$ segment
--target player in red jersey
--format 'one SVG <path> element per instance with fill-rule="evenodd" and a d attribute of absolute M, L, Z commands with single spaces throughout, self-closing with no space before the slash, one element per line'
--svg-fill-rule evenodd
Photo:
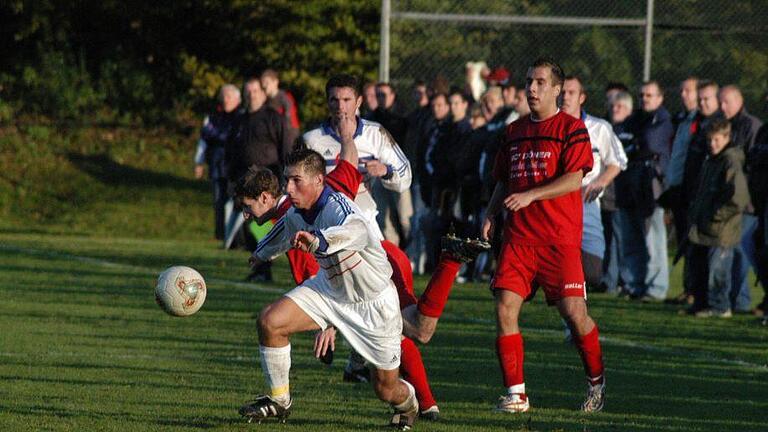
<path fill-rule="evenodd" d="M 589 384 L 587 397 L 582 406 L 582 411 L 595 412 L 603 408 L 605 387 L 604 370 L 597 326 L 587 312 L 585 280 L 581 264 L 582 206 L 580 187 L 583 176 L 590 171 L 593 163 L 588 132 L 583 122 L 558 110 L 557 100 L 563 86 L 564 74 L 559 65 L 549 58 L 539 58 L 528 70 L 526 80 L 526 96 L 532 113 L 509 124 L 495 162 L 494 173 L 497 183 L 482 227 L 482 236 L 487 239 L 493 231 L 493 221 L 502 207 L 507 211 L 503 235 L 503 243 L 492 287 L 496 301 L 498 335 L 496 346 L 507 394 L 500 399 L 496 410 L 515 413 L 527 411 L 530 406 L 526 393 L 523 375 L 524 350 L 518 319 L 524 300 L 530 295 L 534 283 L 543 289 L 548 305 L 555 305 L 574 333 L 574 340 L 581 356 Z"/>
<path fill-rule="evenodd" d="M 431 339 L 461 264 L 475 258 L 479 252 L 490 249 L 486 242 L 463 240 L 448 236 L 443 239 L 444 252 L 425 290 L 419 299 L 415 297 L 413 289 L 413 278 L 409 260 L 397 246 L 385 240 L 381 241 L 393 270 L 392 279 L 397 289 L 403 317 L 403 333 L 401 363 L 401 375 L 415 387 L 422 418 L 436 420 L 440 413 L 430 388 L 420 352 L 413 339 L 426 343 Z M 291 202 L 284 197 L 278 197 L 276 177 L 267 170 L 262 170 L 257 181 L 269 186 L 257 197 L 242 197 L 245 219 L 254 218 L 260 225 L 270 219 L 279 219 L 291 206 Z M 354 164 L 358 159 L 357 150 L 354 142 L 346 143 L 343 139 L 337 165 L 325 178 L 325 183 L 333 189 L 342 193 L 353 199 L 363 178 Z M 317 273 L 318 265 L 313 255 L 292 248 L 287 254 L 296 283 L 300 284 Z M 315 347 L 315 356 L 322 359 L 329 350 L 334 350 L 335 330 L 331 327 L 317 335 Z M 340 136 L 345 137 L 345 126 L 354 131 L 354 122 L 340 123 Z M 348 375 L 360 374 L 360 371 L 345 371 L 345 381 Z M 243 195 L 236 190 L 236 195 Z"/>

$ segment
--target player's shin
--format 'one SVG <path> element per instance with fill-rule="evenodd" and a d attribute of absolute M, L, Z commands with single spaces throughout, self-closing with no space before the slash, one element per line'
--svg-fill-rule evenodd
<path fill-rule="evenodd" d="M 279 403 L 286 406 L 290 403 L 289 382 L 289 373 L 291 365 L 291 356 L 290 358 L 291 345 L 289 344 L 283 347 L 269 347 L 260 345 L 260 358 L 261 366 L 270 390 L 270 396 Z"/>
<path fill-rule="evenodd" d="M 574 334 L 574 341 L 577 347 L 583 363 L 588 382 L 592 385 L 602 384 L 603 378 L 604 367 L 601 347 L 599 339 L 599 332 L 596 324 L 590 332 L 582 336 Z"/>
<path fill-rule="evenodd" d="M 436 403 L 430 388 L 426 372 L 421 354 L 415 343 L 410 338 L 403 338 L 401 342 L 401 363 L 400 368 L 401 376 L 414 387 L 419 405 L 422 410 L 433 407 Z"/>

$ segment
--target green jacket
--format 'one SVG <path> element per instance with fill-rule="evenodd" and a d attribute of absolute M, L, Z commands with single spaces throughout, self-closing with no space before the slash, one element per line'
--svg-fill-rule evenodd
<path fill-rule="evenodd" d="M 692 243 L 706 246 L 733 247 L 740 241 L 742 220 L 742 213 L 749 204 L 749 194 L 743 169 L 744 163 L 744 154 L 742 148 L 735 148 L 730 144 L 716 156 L 708 156 L 702 166 L 697 189 L 689 208 L 689 239 Z"/>

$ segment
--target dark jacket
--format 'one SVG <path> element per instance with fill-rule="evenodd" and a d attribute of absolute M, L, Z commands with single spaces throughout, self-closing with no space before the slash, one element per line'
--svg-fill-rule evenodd
<path fill-rule="evenodd" d="M 692 243 L 706 246 L 719 247 L 732 247 L 739 243 L 741 236 L 741 229 L 742 213 L 749 203 L 749 197 L 745 176 L 743 171 L 744 157 L 742 149 L 736 146 L 729 145 L 717 155 L 707 157 L 702 166 L 701 173 L 695 196 L 689 207 L 689 239 Z"/>
<path fill-rule="evenodd" d="M 748 113 L 744 107 L 730 121 L 732 127 L 731 140 L 734 146 L 742 147 L 745 154 L 748 154 L 753 144 L 754 144 L 757 133 L 762 125 L 762 122 L 756 117 Z"/>
<path fill-rule="evenodd" d="M 205 160 L 209 167 L 209 174 L 212 179 L 223 178 L 227 178 L 227 166 L 226 149 L 235 139 L 241 113 L 238 109 L 228 113 L 218 110 L 209 115 L 201 130 L 200 136 L 205 142 Z"/>
<path fill-rule="evenodd" d="M 397 144 L 401 146 L 405 144 L 406 135 L 408 131 L 408 121 L 403 117 L 396 113 L 392 108 L 387 109 L 379 107 L 366 117 L 367 119 L 381 124 L 392 136 Z"/>
<path fill-rule="evenodd" d="M 452 122 L 447 125 L 446 131 L 438 142 L 435 151 L 432 152 L 430 161 L 435 169 L 433 177 L 433 184 L 437 187 L 458 188 L 459 184 L 459 164 L 460 160 L 459 156 L 464 150 L 468 137 L 471 132 L 471 125 L 467 117 L 457 122 Z"/>
<path fill-rule="evenodd" d="M 689 205 L 695 196 L 698 185 L 698 180 L 702 165 L 709 152 L 709 143 L 707 138 L 707 134 L 709 127 L 714 120 L 723 118 L 723 114 L 719 111 L 707 117 L 698 112 L 695 120 L 696 126 L 696 131 L 690 142 L 685 162 L 682 187 L 682 201 Z"/>
<path fill-rule="evenodd" d="M 286 124 L 284 118 L 272 108 L 264 105 L 257 111 L 243 114 L 240 118 L 240 122 L 236 139 L 231 143 L 227 150 L 227 155 L 230 180 L 235 181 L 243 175 L 251 165 L 270 168 L 280 177 L 283 168 L 285 157 L 291 150 L 293 146 L 290 134 L 286 132 Z"/>

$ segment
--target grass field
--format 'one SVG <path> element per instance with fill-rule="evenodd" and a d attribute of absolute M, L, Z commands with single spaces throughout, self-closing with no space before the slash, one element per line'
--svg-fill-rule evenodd
<path fill-rule="evenodd" d="M 97 431 L 187 430 L 262 430 L 309 431 L 381 429 L 388 419 L 387 406 L 376 400 L 369 386 L 341 382 L 342 361 L 337 360 L 331 368 L 322 367 L 311 355 L 311 334 L 293 339 L 292 393 L 295 399 L 293 414 L 286 425 L 244 423 L 235 412 L 242 402 L 265 389 L 258 363 L 254 313 L 290 287 L 285 261 L 277 261 L 275 285 L 252 285 L 239 282 L 246 273 L 244 252 L 226 252 L 210 241 L 131 239 L 54 235 L 7 227 L 0 229 L 0 431 L 33 430 Z M 753 317 L 737 316 L 730 320 L 678 317 L 673 306 L 630 302 L 603 295 L 590 297 L 590 311 L 600 324 L 607 367 L 608 397 L 604 413 L 584 415 L 576 411 L 584 396 L 583 372 L 575 350 L 563 343 L 560 320 L 539 298 L 524 308 L 522 323 L 526 346 L 526 378 L 533 409 L 519 416 L 492 413 L 493 404 L 503 389 L 494 348 L 493 304 L 484 285 L 469 284 L 456 287 L 434 339 L 422 350 L 444 420 L 438 423 L 418 422 L 416 431 L 508 431 L 513 430 L 614 431 L 768 431 L 768 328 L 759 326 Z M 208 298 L 202 310 L 190 318 L 167 317 L 154 303 L 153 290 L 156 274 L 173 263 L 195 266 L 208 280 Z M 679 268 L 674 269 L 673 284 L 679 286 Z M 340 348 L 337 357 L 346 357 L 346 348 Z M 417 278 L 417 291 L 426 279 Z"/>

